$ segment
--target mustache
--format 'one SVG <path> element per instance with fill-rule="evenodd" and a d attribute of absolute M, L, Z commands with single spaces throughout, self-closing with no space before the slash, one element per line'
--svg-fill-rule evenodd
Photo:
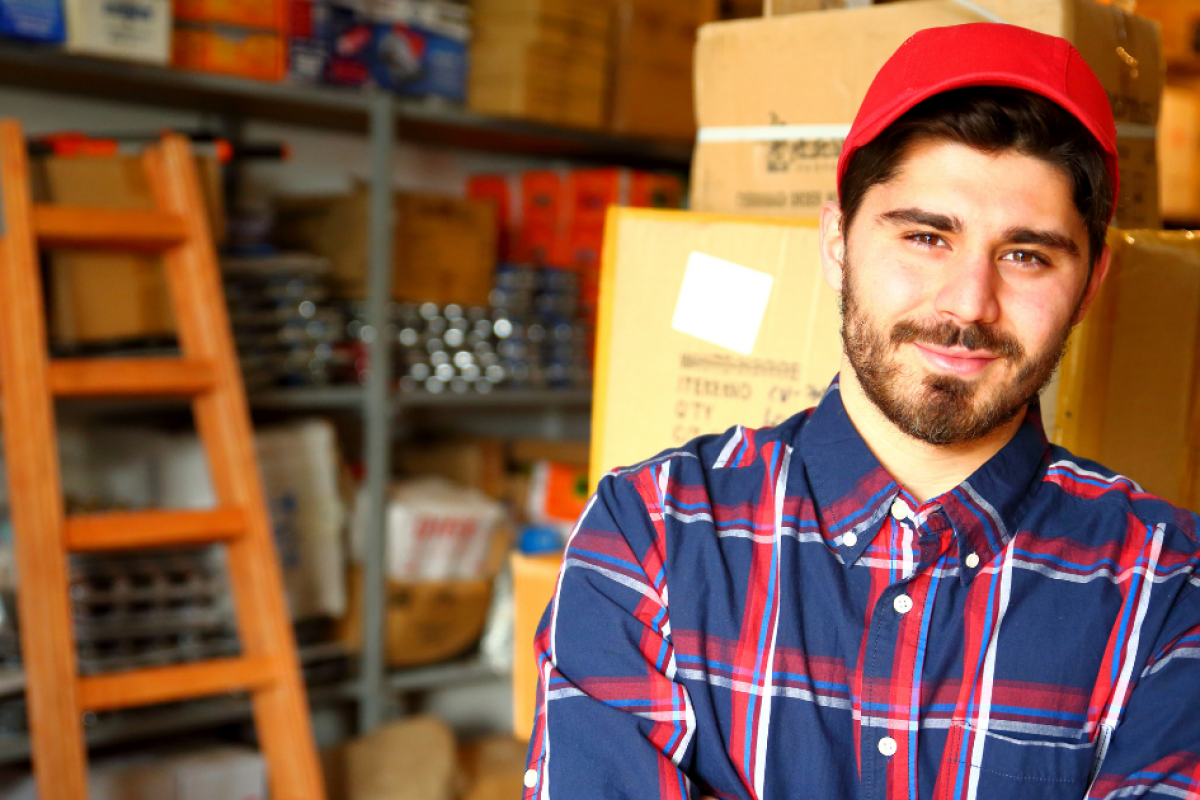
<path fill-rule="evenodd" d="M 1018 361 L 1024 357 L 1024 347 L 1011 335 L 999 330 L 978 324 L 961 326 L 950 320 L 934 323 L 925 323 L 913 320 L 906 320 L 894 325 L 889 339 L 894 347 L 906 343 L 926 343 L 941 347 L 962 347 L 969 350 L 985 350 L 1011 361 Z"/>

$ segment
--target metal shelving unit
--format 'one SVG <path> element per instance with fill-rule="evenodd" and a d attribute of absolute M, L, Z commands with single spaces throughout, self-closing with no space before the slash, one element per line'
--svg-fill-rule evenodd
<path fill-rule="evenodd" d="M 390 288 L 393 207 L 392 152 L 396 138 L 446 147 L 648 167 L 684 169 L 691 159 L 691 143 L 631 139 L 593 131 L 558 128 L 528 121 L 485 116 L 443 104 L 405 100 L 380 91 L 360 91 L 284 83 L 276 84 L 75 56 L 44 47 L 0 41 L 0 84 L 71 96 L 198 111 L 219 117 L 228 131 L 238 132 L 248 117 L 366 134 L 370 143 L 369 300 L 366 323 L 383 331 Z M 371 342 L 371 362 L 381 367 L 371 371 L 367 386 L 264 393 L 252 399 L 257 409 L 361 410 L 364 423 L 364 448 L 368 497 L 363 649 L 358 689 L 360 730 L 369 731 L 381 723 L 389 688 L 383 654 L 384 538 L 385 489 L 390 470 L 390 442 L 398 411 L 409 408 L 512 409 L 548 409 L 559 415 L 564 407 L 586 407 L 591 397 L 579 392 L 501 392 L 478 396 L 389 395 L 389 346 L 386 336 Z"/>

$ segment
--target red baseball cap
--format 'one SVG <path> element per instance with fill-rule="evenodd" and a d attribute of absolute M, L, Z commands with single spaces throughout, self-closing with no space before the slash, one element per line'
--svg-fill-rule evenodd
<path fill-rule="evenodd" d="M 1070 112 L 1092 133 L 1106 154 L 1106 164 L 1113 183 L 1114 208 L 1119 183 L 1116 128 L 1106 92 L 1078 51 L 1067 40 L 1012 25 L 993 23 L 972 23 L 922 30 L 910 37 L 888 60 L 875 77 L 861 105 L 839 157 L 837 175 L 839 187 L 851 156 L 911 108 L 932 96 L 954 89 L 973 86 L 996 86 L 1017 88 L 1040 94 Z"/>

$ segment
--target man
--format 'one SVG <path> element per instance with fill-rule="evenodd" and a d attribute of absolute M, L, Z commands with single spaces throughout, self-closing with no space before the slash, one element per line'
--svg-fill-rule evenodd
<path fill-rule="evenodd" d="M 1036 400 L 1109 271 L 1105 238 L 1118 183 L 1114 122 L 1101 84 L 1068 42 L 1010 26 L 981 24 L 923 31 L 906 42 L 878 74 L 859 111 L 839 162 L 839 201 L 821 212 L 822 263 L 828 282 L 842 293 L 844 357 L 839 375 L 818 406 L 768 430 L 734 429 L 605 477 L 572 536 L 555 596 L 537 636 L 540 690 L 525 798 L 816 798 L 1031 800 L 1042 798 L 1200 796 L 1200 579 L 1195 517 L 1143 492 L 1134 482 L 1046 443 Z"/>

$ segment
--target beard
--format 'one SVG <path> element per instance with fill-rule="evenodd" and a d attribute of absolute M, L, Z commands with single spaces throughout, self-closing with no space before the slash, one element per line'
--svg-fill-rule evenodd
<path fill-rule="evenodd" d="M 1008 422 L 1021 412 L 1048 384 L 1065 353 L 1072 325 L 1065 326 L 1042 352 L 1029 356 L 1017 338 L 996 327 L 975 323 L 963 327 L 950 320 L 933 321 L 901 320 L 885 335 L 861 307 L 854 292 L 848 255 L 844 261 L 841 297 L 842 331 L 845 352 L 868 399 L 897 427 L 911 437 L 933 445 L 951 445 L 978 440 Z M 938 374 L 927 374 L 914 386 L 911 371 L 894 359 L 901 344 L 921 342 L 943 347 L 960 346 L 969 350 L 986 350 L 1017 368 L 1016 377 L 1008 384 L 990 391 L 978 381 Z"/>

